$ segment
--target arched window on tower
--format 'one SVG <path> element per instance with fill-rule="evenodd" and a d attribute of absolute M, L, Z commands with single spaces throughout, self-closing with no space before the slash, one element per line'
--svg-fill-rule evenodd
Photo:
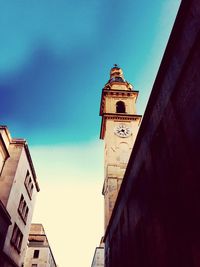
<path fill-rule="evenodd" d="M 125 103 L 122 101 L 118 101 L 116 104 L 116 112 L 119 113 L 125 113 L 126 112 L 125 109 Z"/>

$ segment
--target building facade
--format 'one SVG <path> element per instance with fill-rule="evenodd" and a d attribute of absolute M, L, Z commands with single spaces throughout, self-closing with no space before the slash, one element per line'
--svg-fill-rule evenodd
<path fill-rule="evenodd" d="M 103 267 L 104 265 L 104 247 L 96 247 L 92 263 L 91 267 Z"/>
<path fill-rule="evenodd" d="M 122 69 L 115 65 L 110 72 L 110 78 L 104 87 L 102 91 L 100 109 L 100 114 L 102 117 L 100 138 L 104 140 L 105 145 L 104 154 L 104 182 L 103 191 L 105 207 L 105 220 L 104 224 L 106 229 L 110 219 L 121 184 L 126 168 L 136 137 L 138 131 L 138 127 L 142 116 L 136 114 L 136 102 L 138 95 L 138 91 L 133 90 L 133 86 L 124 79 Z"/>
<path fill-rule="evenodd" d="M 0 198 L 1 204 L 0 221 L 3 217 L 2 212 L 4 209 L 4 224 L 0 226 L 1 230 L 3 226 L 5 230 L 3 238 L 1 262 L 1 267 L 9 267 L 13 266 L 20 267 L 24 264 L 24 259 L 33 212 L 36 196 L 39 188 L 35 171 L 28 147 L 27 142 L 23 139 L 18 139 L 12 138 L 6 126 L 0 126 Z"/>
<path fill-rule="evenodd" d="M 57 266 L 52 252 L 46 235 L 43 227 L 42 224 L 32 224 L 31 227 L 29 235 L 29 239 L 28 248 L 26 252 L 24 267 L 55 267 Z"/>
<path fill-rule="evenodd" d="M 134 146 L 110 221 L 104 237 L 105 247 L 105 267 L 111 267 L 178 267 L 200 267 L 200 178 L 199 156 L 200 146 L 200 37 L 200 0 L 184 0 L 181 4 L 167 47 L 158 72 L 148 104 Z"/>

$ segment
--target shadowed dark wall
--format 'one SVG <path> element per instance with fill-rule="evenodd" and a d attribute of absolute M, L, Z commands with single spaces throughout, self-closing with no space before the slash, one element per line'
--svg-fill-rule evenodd
<path fill-rule="evenodd" d="M 200 0 L 186 0 L 182 3 L 163 58 L 141 126 L 125 175 L 111 219 L 105 235 L 105 257 L 106 267 L 116 267 L 120 266 L 127 267 L 200 267 Z"/>

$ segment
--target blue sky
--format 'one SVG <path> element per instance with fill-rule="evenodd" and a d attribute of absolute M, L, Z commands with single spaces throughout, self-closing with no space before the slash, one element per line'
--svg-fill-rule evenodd
<path fill-rule="evenodd" d="M 88 0 L 84 1 L 48 0 L 28 1 L 24 0 L 6 1 L 0 0 L 0 34 L 1 38 L 0 47 L 1 54 L 0 65 L 0 84 L 1 104 L 0 111 L 2 123 L 8 125 L 14 136 L 27 138 L 30 144 L 34 145 L 41 144 L 56 144 L 86 142 L 99 136 L 100 119 L 98 115 L 101 90 L 109 78 L 109 71 L 113 64 L 117 63 L 123 68 L 125 77 L 130 82 L 140 91 L 140 99 L 138 103 L 138 112 L 143 113 L 150 90 L 176 13 L 179 1 L 163 0 L 148 1 L 144 0 L 106 1 Z"/>
<path fill-rule="evenodd" d="M 0 101 L 0 123 L 7 125 L 13 137 L 27 138 L 41 189 L 38 195 L 33 220 L 35 222 L 43 223 L 49 238 L 54 255 L 59 266 L 87 267 L 91 265 L 94 250 L 103 235 L 103 198 L 101 194 L 103 182 L 103 141 L 99 139 L 100 126 L 99 107 L 102 88 L 108 80 L 111 67 L 116 63 L 123 68 L 125 79 L 134 85 L 135 89 L 140 91 L 137 103 L 138 114 L 143 114 L 163 55 L 180 2 L 180 0 L 127 0 L 121 1 L 101 0 L 0 0 Z"/>

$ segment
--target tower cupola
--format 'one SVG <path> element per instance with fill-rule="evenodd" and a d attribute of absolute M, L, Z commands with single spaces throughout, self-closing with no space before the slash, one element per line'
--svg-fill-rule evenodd
<path fill-rule="evenodd" d="M 116 64 L 114 64 L 110 71 L 110 78 L 108 82 L 107 83 L 104 88 L 106 89 L 121 90 L 130 91 L 128 90 L 133 90 L 133 86 L 124 79 L 123 72 L 121 68 Z"/>
<path fill-rule="evenodd" d="M 125 80 L 123 76 L 123 72 L 121 68 L 119 68 L 117 64 L 114 64 L 114 67 L 111 69 L 110 74 L 110 83 L 111 81 L 120 82 L 125 82 Z"/>

